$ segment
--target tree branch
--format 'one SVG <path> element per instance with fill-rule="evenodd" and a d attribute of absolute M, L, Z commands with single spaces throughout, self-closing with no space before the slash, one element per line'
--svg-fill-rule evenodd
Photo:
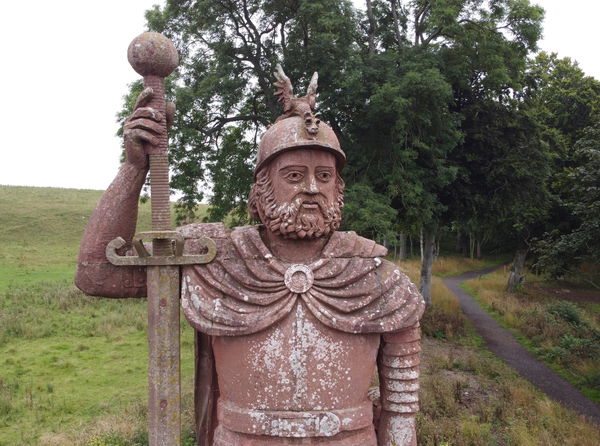
<path fill-rule="evenodd" d="M 268 120 L 261 116 L 257 115 L 237 115 L 239 116 L 225 117 L 220 117 L 213 119 L 214 124 L 208 129 L 202 132 L 207 136 L 211 136 L 222 129 L 225 125 L 231 122 L 246 121 L 257 121 L 262 123 L 265 125 L 269 124 Z"/>

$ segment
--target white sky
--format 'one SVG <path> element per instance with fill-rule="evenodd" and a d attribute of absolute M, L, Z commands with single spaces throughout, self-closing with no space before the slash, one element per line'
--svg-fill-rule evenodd
<path fill-rule="evenodd" d="M 0 31 L 0 53 L 4 57 L 0 70 L 0 84 L 4 90 L 0 116 L 0 129 L 4 135 L 0 147 L 0 184 L 76 188 L 105 189 L 111 182 L 119 166 L 120 142 L 114 135 L 117 129 L 115 116 L 120 107 L 127 84 L 138 78 L 126 60 L 126 50 L 132 38 L 144 31 L 144 12 L 154 4 L 163 4 L 163 0 L 31 0 L 3 2 L 0 11 L 3 21 Z M 600 2 L 593 0 L 537 0 L 546 10 L 545 30 L 541 48 L 577 60 L 585 73 L 600 79 L 600 59 L 597 55 L 597 21 L 600 16 Z"/>

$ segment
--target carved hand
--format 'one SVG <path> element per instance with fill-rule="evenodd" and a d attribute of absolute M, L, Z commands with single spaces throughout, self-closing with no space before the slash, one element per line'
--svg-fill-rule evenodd
<path fill-rule="evenodd" d="M 146 88 L 138 97 L 134 108 L 134 112 L 125 120 L 124 130 L 126 157 L 126 161 L 141 170 L 148 170 L 149 166 L 148 158 L 147 154 L 150 147 L 158 144 L 158 138 L 164 130 L 160 124 L 164 118 L 161 112 L 153 108 L 145 106 L 152 100 L 154 94 L 152 88 Z M 166 112 L 167 128 L 170 126 L 173 120 L 175 109 L 175 104 L 169 101 L 166 105 Z"/>

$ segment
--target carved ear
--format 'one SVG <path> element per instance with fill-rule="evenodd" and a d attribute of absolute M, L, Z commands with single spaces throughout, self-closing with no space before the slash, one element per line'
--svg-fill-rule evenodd
<path fill-rule="evenodd" d="M 306 97 L 308 98 L 308 102 L 312 110 L 314 111 L 316 104 L 316 97 L 318 78 L 318 74 L 319 73 L 315 72 L 312 77 L 308 87 L 307 89 L 307 93 Z"/>
<path fill-rule="evenodd" d="M 293 88 L 290 79 L 286 75 L 283 70 L 280 64 L 277 64 L 276 69 L 277 70 L 274 74 L 277 80 L 274 84 L 277 88 L 274 94 L 276 96 L 278 96 L 278 101 L 283 103 L 284 107 L 284 112 L 288 112 L 292 107 L 292 100 L 294 97 L 293 92 Z"/>

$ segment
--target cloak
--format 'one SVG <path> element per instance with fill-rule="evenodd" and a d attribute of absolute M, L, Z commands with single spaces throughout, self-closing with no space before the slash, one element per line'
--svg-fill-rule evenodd
<path fill-rule="evenodd" d="M 306 264 L 296 264 L 275 258 L 262 241 L 258 226 L 239 227 L 229 231 L 221 223 L 213 224 L 194 224 L 179 229 L 186 240 L 187 250 L 196 253 L 202 248 L 198 237 L 208 236 L 217 243 L 217 257 L 210 264 L 183 266 L 181 298 L 185 316 L 198 331 L 212 336 L 240 336 L 256 333 L 278 322 L 290 313 L 299 299 L 322 324 L 334 329 L 351 333 L 387 333 L 413 326 L 417 323 L 424 309 L 424 301 L 414 285 L 394 264 L 381 258 L 388 252 L 385 248 L 352 232 L 334 232 L 318 259 Z"/>
<path fill-rule="evenodd" d="M 303 266 L 275 258 L 262 241 L 258 226 L 248 226 L 227 230 L 222 223 L 190 224 L 178 229 L 185 239 L 185 252 L 196 254 L 203 252 L 201 237 L 211 237 L 217 245 L 217 256 L 210 264 L 183 266 L 181 296 L 184 313 L 191 325 L 197 330 L 195 346 L 195 420 L 198 445 L 211 445 L 217 423 L 217 403 L 219 391 L 214 357 L 211 344 L 211 336 L 238 336 L 252 334 L 269 327 L 290 313 L 299 299 L 304 302 L 307 309 L 326 326 L 350 333 L 386 333 L 413 326 L 418 322 L 424 309 L 424 301 L 414 285 L 394 264 L 381 258 L 388 252 L 385 248 L 352 232 L 334 232 L 318 259 Z"/>

